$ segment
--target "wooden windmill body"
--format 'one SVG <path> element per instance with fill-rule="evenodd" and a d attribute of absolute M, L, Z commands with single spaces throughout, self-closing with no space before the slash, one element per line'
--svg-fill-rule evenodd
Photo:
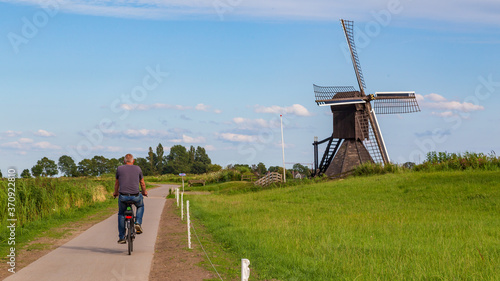
<path fill-rule="evenodd" d="M 352 62 L 358 82 L 359 90 L 351 86 L 343 86 L 323 87 L 314 85 L 316 103 L 320 106 L 330 106 L 333 116 L 333 132 L 331 136 L 321 141 L 315 140 L 314 144 L 314 175 L 326 174 L 329 178 L 351 172 L 357 166 L 366 162 L 376 162 L 385 164 L 390 162 L 386 147 L 375 114 L 395 114 L 408 113 L 420 111 L 414 92 L 379 92 L 369 95 L 364 94 L 365 84 L 353 38 L 353 21 L 340 20 L 350 49 Z M 318 156 L 318 145 L 328 143 L 320 163 Z M 375 104 L 372 109 L 372 100 Z"/>

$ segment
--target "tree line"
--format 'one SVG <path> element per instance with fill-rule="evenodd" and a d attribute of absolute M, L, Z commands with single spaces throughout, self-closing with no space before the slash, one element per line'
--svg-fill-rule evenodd
<path fill-rule="evenodd" d="M 154 151 L 151 146 L 146 157 L 135 157 L 134 164 L 139 166 L 145 176 L 155 175 L 184 173 L 201 174 L 212 171 L 220 170 L 222 167 L 212 163 L 204 147 L 196 147 L 192 146 L 188 149 L 181 145 L 174 145 L 170 150 L 169 154 L 165 155 L 163 147 L 160 142 Z M 20 176 L 24 178 L 35 177 L 49 177 L 57 175 L 59 170 L 65 177 L 94 176 L 100 176 L 106 174 L 115 174 L 117 167 L 124 164 L 124 156 L 117 158 L 107 158 L 103 156 L 95 156 L 90 159 L 84 159 L 77 163 L 69 155 L 64 155 L 59 158 L 57 164 L 55 161 L 45 157 L 39 160 L 31 169 L 24 169 Z"/>
<path fill-rule="evenodd" d="M 139 165 L 145 176 L 154 176 L 168 174 L 190 173 L 191 174 L 201 174 L 218 171 L 222 169 L 221 165 L 213 164 L 205 149 L 199 146 L 198 147 L 190 146 L 189 149 L 181 145 L 174 145 L 166 156 L 163 146 L 159 143 L 155 150 L 150 146 L 146 157 L 135 157 L 135 165 Z M 84 159 L 76 163 L 73 158 L 67 155 L 62 155 L 57 162 L 46 157 L 41 158 L 31 169 L 24 169 L 20 175 L 21 178 L 42 177 L 51 177 L 56 175 L 60 172 L 64 177 L 97 176 L 115 173 L 118 166 L 124 165 L 124 156 L 117 158 L 108 158 L 97 155 L 89 159 Z M 271 166 L 267 169 L 264 163 L 260 163 L 251 165 L 245 164 L 231 164 L 224 168 L 238 170 L 241 174 L 250 173 L 260 176 L 264 175 L 268 172 L 276 172 L 283 173 L 283 168 L 278 166 Z M 304 176 L 309 177 L 311 173 L 309 168 L 297 163 L 291 169 L 287 169 L 287 178 L 293 177 L 292 173 L 299 173 Z"/>
<path fill-rule="evenodd" d="M 279 166 L 269 166 L 269 168 L 266 168 L 265 164 L 261 162 L 257 164 L 250 165 L 246 164 L 239 164 L 229 165 L 225 168 L 230 169 L 234 169 L 239 171 L 240 173 L 245 174 L 252 173 L 259 176 L 263 176 L 268 172 L 275 172 L 283 174 L 283 167 Z M 297 173 L 301 174 L 304 177 L 311 177 L 311 170 L 307 167 L 299 163 L 293 165 L 292 169 L 286 169 L 286 177 L 291 178 Z"/>

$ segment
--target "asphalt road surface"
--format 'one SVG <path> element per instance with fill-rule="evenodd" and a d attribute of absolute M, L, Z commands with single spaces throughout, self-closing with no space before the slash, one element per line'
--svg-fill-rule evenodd
<path fill-rule="evenodd" d="M 163 209 L 168 191 L 174 185 L 161 185 L 157 188 L 148 190 L 149 195 L 145 199 L 145 211 L 142 225 L 144 233 L 137 236 L 134 242 L 134 250 L 129 257 L 126 244 L 118 244 L 117 214 L 95 225 L 80 235 L 4 280 L 49 280 L 54 281 L 65 280 L 107 280 L 111 281 L 128 280 L 148 280 L 151 266 L 161 213 Z"/>

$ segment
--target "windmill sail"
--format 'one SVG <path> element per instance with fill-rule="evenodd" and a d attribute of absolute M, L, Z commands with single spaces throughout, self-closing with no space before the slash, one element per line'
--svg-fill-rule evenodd
<path fill-rule="evenodd" d="M 330 106 L 363 103 L 367 102 L 363 99 L 362 95 L 351 86 L 332 86 L 326 87 L 314 85 L 313 84 L 316 100 L 317 105 L 322 106 Z"/>
<path fill-rule="evenodd" d="M 375 162 L 381 163 L 385 164 L 390 162 L 390 160 L 380 128 L 378 124 L 378 121 L 376 117 L 375 111 L 373 109 L 369 112 L 370 116 L 370 128 L 369 135 L 370 133 L 369 142 L 371 143 L 365 143 L 365 144 L 370 152 L 374 151 L 373 152 L 372 156 Z"/>
<path fill-rule="evenodd" d="M 351 55 L 351 58 L 357 79 L 360 90 L 364 95 L 364 90 L 366 87 L 361 69 L 359 60 L 355 45 L 354 37 L 353 32 L 353 21 L 345 20 L 341 19 L 341 22 L 350 51 Z"/>
<path fill-rule="evenodd" d="M 377 92 L 374 96 L 374 109 L 377 114 L 397 114 L 419 112 L 420 110 L 416 97 L 414 92 Z"/>
<path fill-rule="evenodd" d="M 354 87 L 350 86 L 330 86 L 326 87 L 320 86 L 313 84 L 316 102 L 319 105 L 323 104 L 325 100 L 326 101 L 331 100 L 335 98 L 340 98 L 351 97 L 353 96 L 348 94 L 356 91 Z"/>

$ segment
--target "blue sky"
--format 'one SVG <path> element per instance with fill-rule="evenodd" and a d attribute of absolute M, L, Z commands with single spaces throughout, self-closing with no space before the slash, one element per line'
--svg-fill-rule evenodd
<path fill-rule="evenodd" d="M 177 144 L 206 147 L 213 162 L 224 166 L 233 163 L 281 165 L 280 113 L 283 117 L 286 162 L 310 163 L 313 159 L 313 137 L 326 138 L 332 133 L 332 118 L 328 108 L 315 106 L 312 85 L 357 85 L 349 56 L 345 56 L 346 42 L 338 18 L 354 19 L 357 48 L 368 92 L 408 90 L 416 92 L 422 112 L 402 115 L 378 115 L 379 121 L 391 160 L 395 162 L 420 161 L 429 150 L 456 152 L 500 152 L 499 108 L 500 80 L 500 3 L 496 1 L 297 1 L 200 0 L 196 1 L 42 1 L 27 0 L 23 1 L 0 1 L 0 36 L 0 92 L 3 98 L 3 121 L 0 127 L 0 169 L 5 175 L 9 166 L 28 170 L 44 155 L 56 161 L 61 155 L 70 155 L 77 161 L 99 155 L 118 158 L 128 153 L 145 158 L 149 146 L 155 147 L 160 143 L 167 148 Z"/>

